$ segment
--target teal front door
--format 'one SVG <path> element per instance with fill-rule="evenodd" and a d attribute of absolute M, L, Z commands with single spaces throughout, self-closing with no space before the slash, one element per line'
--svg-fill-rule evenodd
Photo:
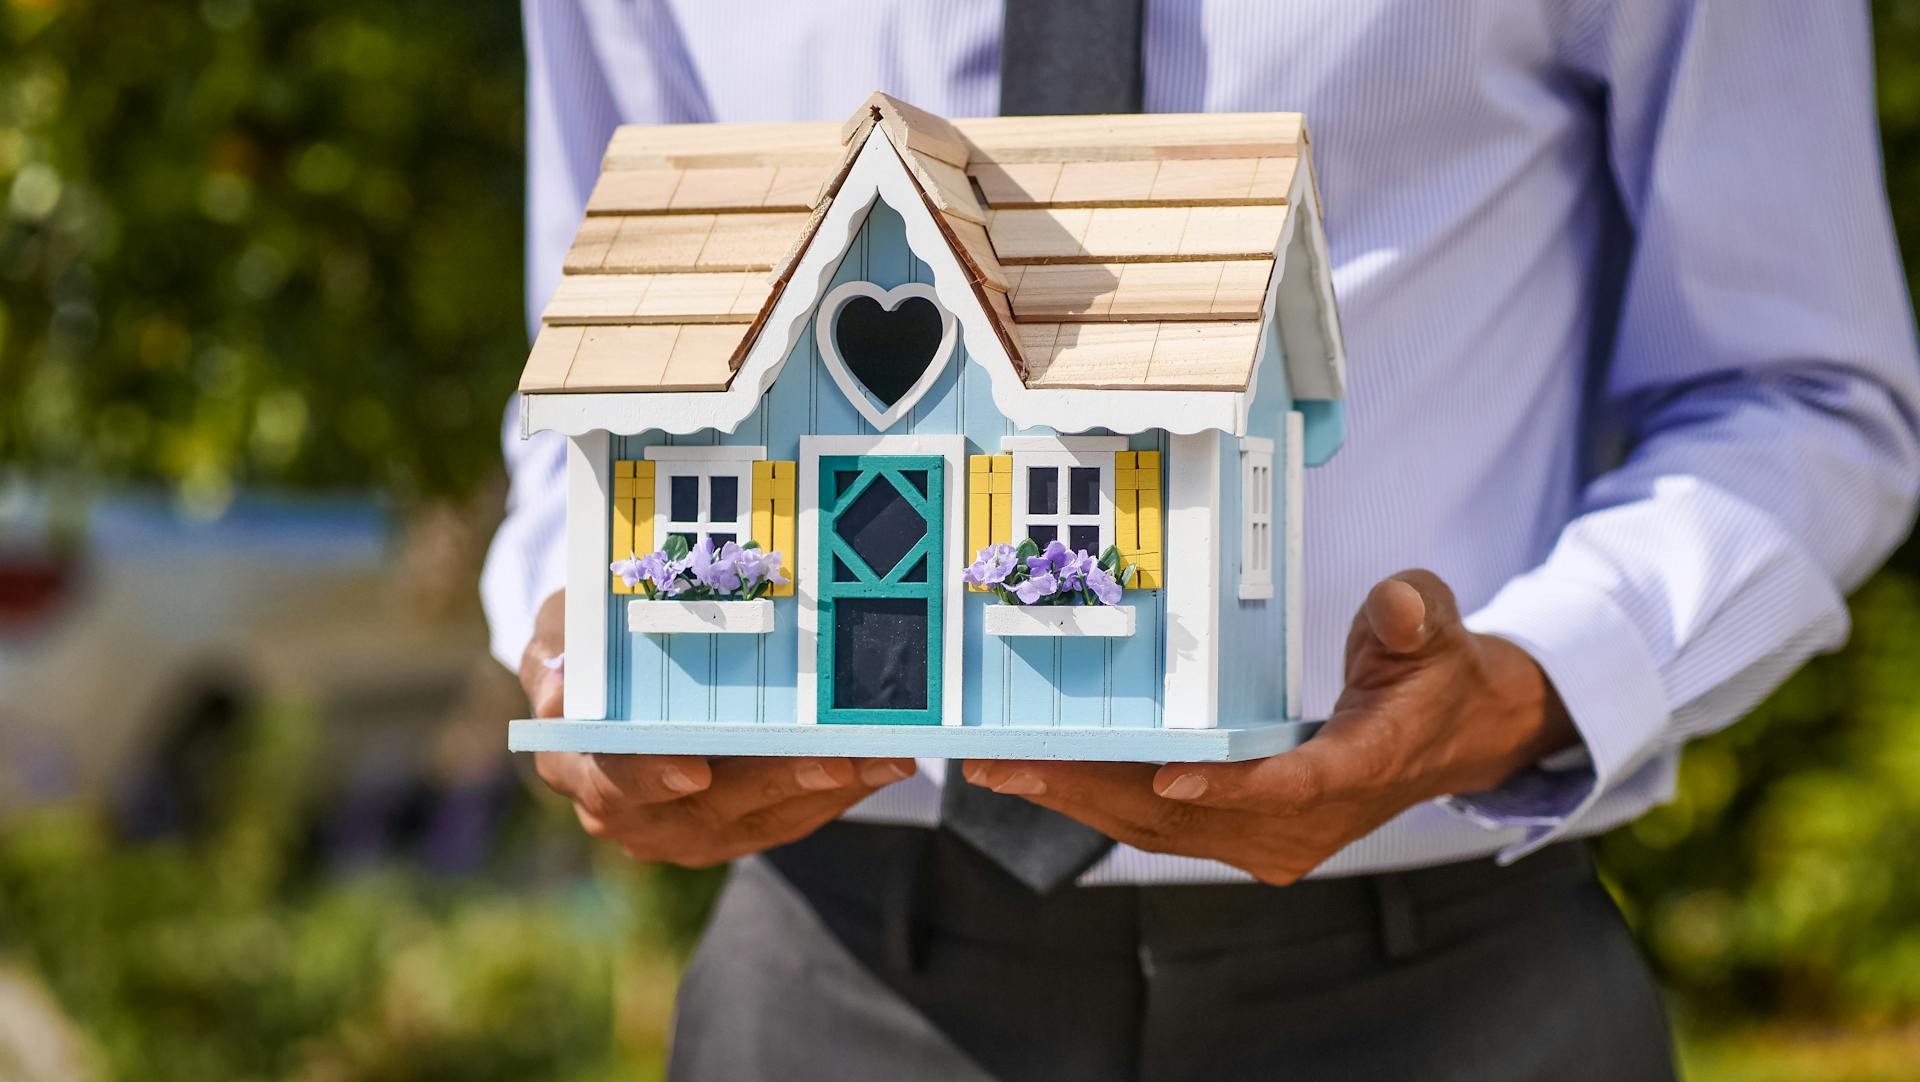
<path fill-rule="evenodd" d="M 820 457 L 819 571 L 816 591 L 818 722 L 850 724 L 940 724 L 943 625 L 944 459 L 939 456 L 861 455 Z"/>

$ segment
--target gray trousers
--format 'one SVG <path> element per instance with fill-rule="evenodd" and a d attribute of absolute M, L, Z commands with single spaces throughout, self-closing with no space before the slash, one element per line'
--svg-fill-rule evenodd
<path fill-rule="evenodd" d="M 952 835 L 914 828 L 842 823 L 735 868 L 679 991 L 668 1076 L 677 1082 L 921 1080 L 1233 1080 L 1657 1082 L 1674 1078 L 1668 1031 L 1656 985 L 1580 844 L 1555 846 L 1503 870 L 1486 861 L 1275 888 L 1249 885 L 1072 888 L 1037 898 Z"/>

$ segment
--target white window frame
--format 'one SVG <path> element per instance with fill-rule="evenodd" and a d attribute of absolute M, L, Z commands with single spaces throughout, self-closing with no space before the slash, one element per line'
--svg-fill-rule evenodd
<path fill-rule="evenodd" d="M 655 463 L 654 548 L 661 549 L 671 533 L 695 533 L 696 539 L 717 532 L 731 532 L 742 545 L 752 538 L 752 478 L 754 462 L 766 459 L 765 446 L 733 445 L 725 446 L 650 446 L 644 449 L 644 458 Z M 671 484 L 674 477 L 700 477 L 696 520 L 672 520 Z M 735 477 L 737 487 L 736 519 L 717 521 L 710 519 L 711 478 L 718 476 Z"/>
<path fill-rule="evenodd" d="M 1240 438 L 1240 479 L 1241 555 L 1239 571 L 1238 597 L 1243 600 L 1267 600 L 1275 596 L 1274 566 L 1275 542 L 1273 528 L 1273 504 L 1275 488 L 1273 470 L 1274 441 L 1259 437 L 1248 436 Z"/>
<path fill-rule="evenodd" d="M 1092 553 L 1096 558 L 1114 543 L 1116 514 L 1114 454 L 1128 449 L 1126 436 L 1046 436 L 1042 437 L 1008 437 L 1002 440 L 1002 450 L 1012 453 L 1013 468 L 1011 541 L 1016 544 L 1030 536 L 1032 524 L 1053 525 L 1061 542 L 1070 543 L 1070 525 L 1095 525 L 1098 530 L 1098 550 Z M 1036 516 L 1029 514 L 1028 470 L 1032 467 L 1096 467 L 1100 472 L 1099 508 L 1094 515 L 1076 515 L 1069 513 L 1070 495 L 1066 477 L 1061 477 L 1059 505 L 1054 515 Z"/>

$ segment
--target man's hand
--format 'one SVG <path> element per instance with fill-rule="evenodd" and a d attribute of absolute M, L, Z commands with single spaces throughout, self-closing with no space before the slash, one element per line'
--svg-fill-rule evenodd
<path fill-rule="evenodd" d="M 1447 585 L 1429 571 L 1407 571 L 1376 584 L 1353 621 L 1346 647 L 1346 684 L 1331 717 L 1316 735 L 1291 752 L 1244 763 L 1170 765 L 1048 762 L 972 762 L 963 769 L 967 780 L 1053 808 L 1141 849 L 1221 860 L 1271 884 L 1291 884 L 1346 846 L 1422 800 L 1498 786 L 1518 770 L 1578 740 L 1563 705 L 1535 661 L 1510 641 L 1466 630 Z"/>
<path fill-rule="evenodd" d="M 537 772 L 546 784 L 573 802 L 577 816 L 589 835 L 617 842 L 631 857 L 700 867 L 723 862 L 805 837 L 877 789 L 913 774 L 914 760 L 751 757 L 719 758 L 543 752 L 536 755 Z M 534 635 L 523 655 L 519 675 L 537 717 L 558 717 L 562 712 L 563 672 L 551 662 L 560 655 L 564 638 L 564 591 L 549 597 L 537 614 Z"/>

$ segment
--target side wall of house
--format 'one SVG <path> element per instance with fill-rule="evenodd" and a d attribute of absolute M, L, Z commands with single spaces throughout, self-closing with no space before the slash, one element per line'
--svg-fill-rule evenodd
<path fill-rule="evenodd" d="M 1261 599 L 1241 599 L 1238 588 L 1246 558 L 1240 439 L 1221 435 L 1221 667 L 1219 720 L 1222 726 L 1281 719 L 1287 716 L 1287 583 L 1284 571 L 1287 460 L 1286 413 L 1291 404 L 1284 354 L 1279 334 L 1269 334 L 1257 371 L 1257 393 L 1248 416 L 1248 435 L 1273 442 L 1270 503 L 1272 513 L 1271 552 L 1272 597 Z"/>
<path fill-rule="evenodd" d="M 1163 665 L 1164 621 L 1160 591 L 1127 592 L 1127 602 L 1138 607 L 1135 636 L 1119 639 L 990 638 L 981 629 L 989 595 L 968 593 L 963 605 L 963 652 L 964 686 L 965 725 L 1153 726 L 1159 723 Z M 764 635 L 653 635 L 626 631 L 625 597 L 608 593 L 609 718 L 632 720 L 706 720 L 735 723 L 793 723 L 799 643 L 795 597 L 776 598 L 775 631 Z M 810 322 L 760 406 L 734 433 L 705 432 L 674 438 L 655 433 L 612 439 L 612 459 L 640 459 L 649 445 L 764 445 L 770 459 L 798 461 L 801 436 L 873 433 L 822 365 Z M 993 403 L 988 372 L 971 361 L 963 332 L 953 358 L 927 395 L 886 434 L 964 434 L 971 453 L 999 453 L 1001 437 L 1016 433 Z M 931 269 L 908 250 L 902 218 L 883 203 L 876 203 L 829 286 L 864 280 L 889 288 L 907 282 L 931 282 Z M 1130 440 L 1135 449 L 1164 450 L 1164 438 L 1154 433 Z M 953 499 L 966 500 L 967 479 L 946 479 Z M 807 566 L 797 553 L 784 554 L 790 571 Z M 950 566 L 939 573 L 958 576 L 962 568 Z M 797 546 L 813 545 L 813 538 L 798 537 Z"/>

